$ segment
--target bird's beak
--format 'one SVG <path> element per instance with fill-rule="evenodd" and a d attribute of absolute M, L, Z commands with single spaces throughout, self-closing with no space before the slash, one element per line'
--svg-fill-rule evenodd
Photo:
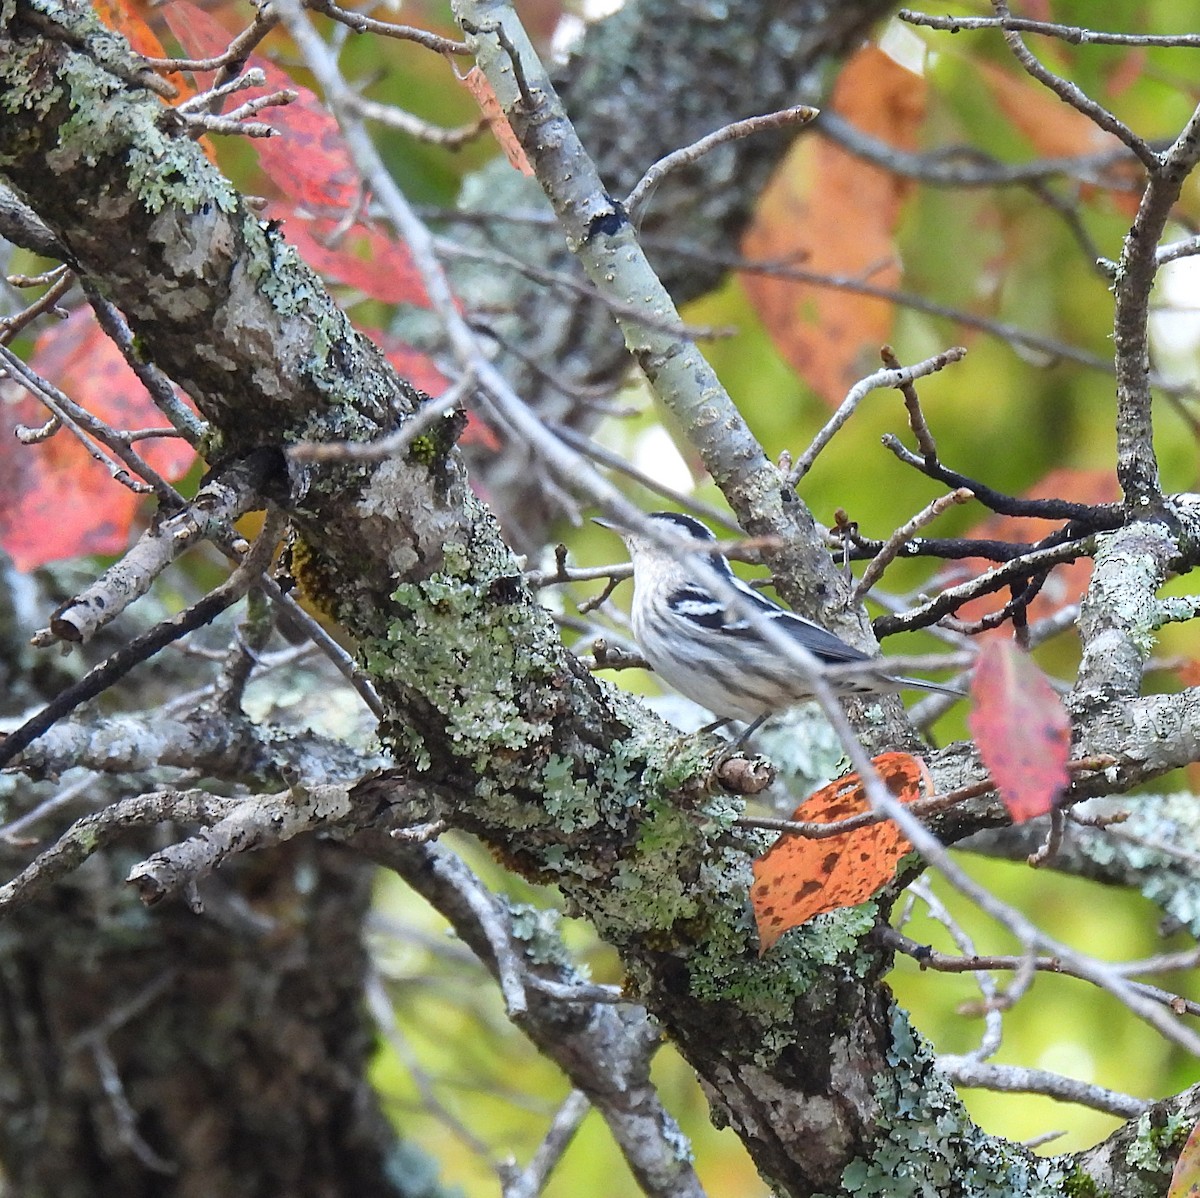
<path fill-rule="evenodd" d="M 620 535 L 623 530 L 618 525 L 611 521 L 601 518 L 593 518 L 592 522 L 601 527 L 607 530 L 613 531 Z"/>

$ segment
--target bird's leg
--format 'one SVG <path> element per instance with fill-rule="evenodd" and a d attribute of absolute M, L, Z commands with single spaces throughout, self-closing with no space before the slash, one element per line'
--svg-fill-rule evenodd
<path fill-rule="evenodd" d="M 760 715 L 744 728 L 744 730 L 734 739 L 733 746 L 734 751 L 740 750 L 749 740 L 752 736 L 766 721 L 769 717 L 771 713 L 767 712 Z"/>

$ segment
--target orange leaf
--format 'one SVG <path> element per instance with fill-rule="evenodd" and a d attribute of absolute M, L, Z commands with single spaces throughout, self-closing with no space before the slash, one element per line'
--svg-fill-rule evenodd
<path fill-rule="evenodd" d="M 71 432 L 62 429 L 43 444 L 23 445 L 11 434 L 17 424 L 44 425 L 48 414 L 33 400 L 25 397 L 13 404 L 0 404 L 0 490 L 7 500 L 0 508 L 0 542 L 23 571 L 53 560 L 89 553 L 116 553 L 125 548 L 142 498 L 112 479 L 104 466 L 92 460 Z M 115 346 L 97 326 L 89 309 L 79 309 L 66 322 L 54 326 L 38 338 L 30 364 L 33 369 L 116 429 L 163 427 L 166 423 Z M 194 451 L 180 439 L 140 441 L 138 451 L 153 467 L 170 479 L 182 477 L 194 460 Z"/>
<path fill-rule="evenodd" d="M 1193 1127 L 1176 1163 L 1168 1191 L 1168 1198 L 1200 1198 L 1200 1124 Z"/>
<path fill-rule="evenodd" d="M 976 59 L 974 66 L 998 106 L 1008 119 L 1041 154 L 1050 157 L 1068 157 L 1117 149 L 1120 143 L 1115 136 L 1101 129 L 1089 118 L 1025 74 L 1019 74 L 993 63 Z"/>
<path fill-rule="evenodd" d="M 1195 687 L 1200 685 L 1200 662 L 1193 657 L 1182 662 L 1177 668 L 1175 672 L 1181 684 L 1186 687 Z"/>
<path fill-rule="evenodd" d="M 971 684 L 972 704 L 968 722 L 982 758 L 1014 823 L 1047 813 L 1068 780 L 1067 767 L 1071 735 L 1070 720 L 1060 699 L 1033 660 L 1012 641 L 987 641 L 977 661 Z"/>
<path fill-rule="evenodd" d="M 1025 74 L 1017 75 L 995 64 L 975 59 L 973 66 L 980 74 L 1000 110 L 1041 155 L 1048 157 L 1070 157 L 1120 149 L 1121 143 L 1116 136 L 1102 129 L 1088 117 Z M 1138 197 L 1114 191 L 1113 202 L 1123 212 L 1132 215 L 1138 207 Z M 1137 178 L 1140 170 L 1132 164 L 1125 164 L 1113 171 L 1127 178 Z M 1097 190 L 1092 184 L 1083 189 L 1084 195 L 1091 195 Z"/>
<path fill-rule="evenodd" d="M 910 184 L 893 174 L 867 164 L 821 138 L 807 137 L 796 144 L 764 193 L 742 245 L 742 254 L 751 259 L 791 262 L 815 272 L 864 278 L 875 286 L 894 287 L 901 277 L 893 237 Z M 835 405 L 859 377 L 878 367 L 878 347 L 889 339 L 894 309 L 889 301 L 763 275 L 743 274 L 742 283 L 779 352 L 817 393 Z M 925 112 L 926 83 L 880 50 L 871 46 L 858 52 L 841 71 L 829 107 L 867 133 L 891 145 L 911 150 Z"/>
<path fill-rule="evenodd" d="M 124 36 L 134 51 L 146 58 L 164 58 L 168 56 L 161 42 L 139 10 L 138 0 L 92 0 L 93 9 L 100 20 L 110 29 Z M 170 81 L 178 93 L 170 103 L 177 104 L 195 94 L 194 90 L 185 80 L 181 72 L 169 72 Z"/>
<path fill-rule="evenodd" d="M 527 176 L 533 176 L 534 172 L 489 82 L 483 72 L 476 65 L 460 78 L 475 99 L 493 134 L 512 166 Z"/>
<path fill-rule="evenodd" d="M 760 939 L 760 955 L 768 951 L 783 933 L 824 912 L 865 902 L 894 876 L 896 866 L 912 846 L 892 821 L 885 821 L 818 840 L 785 832 L 753 865 L 754 881 L 750 893 Z M 858 773 L 851 773 L 813 793 L 794 812 L 792 820 L 829 824 L 872 810 Z M 932 784 L 924 761 L 905 753 L 891 752 L 873 759 L 873 764 L 891 793 L 904 804 L 928 796 Z"/>
<path fill-rule="evenodd" d="M 130 0 L 93 0 L 92 7 L 99 19 L 110 29 L 123 35 L 134 51 L 145 57 L 162 58 L 167 56 L 161 43 Z"/>

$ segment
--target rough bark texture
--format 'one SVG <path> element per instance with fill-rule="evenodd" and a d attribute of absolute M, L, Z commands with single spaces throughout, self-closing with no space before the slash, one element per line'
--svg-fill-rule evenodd
<path fill-rule="evenodd" d="M 248 1196 L 285 1193 L 310 1198 L 351 1193 L 389 1198 L 418 1192 L 392 1176 L 391 1136 L 363 1075 L 373 1042 L 359 1015 L 364 964 L 359 927 L 370 900 L 369 874 L 348 850 L 308 843 L 239 869 L 205 888 L 209 913 L 196 916 L 179 904 L 148 913 L 126 900 L 120 870 L 137 859 L 130 851 L 99 859 L 59 891 L 56 903 L 27 909 L 0 926 L 0 1058 L 4 1063 L 0 1100 L 0 1150 L 13 1191 L 24 1197 Z M 110 1088 L 115 1080 L 122 1086 L 129 1119 Z"/>

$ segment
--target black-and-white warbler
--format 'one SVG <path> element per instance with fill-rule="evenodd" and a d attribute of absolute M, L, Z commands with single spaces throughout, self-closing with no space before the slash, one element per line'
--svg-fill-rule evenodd
<path fill-rule="evenodd" d="M 675 554 L 652 539 L 599 520 L 622 537 L 630 553 L 634 574 L 634 593 L 631 612 L 633 634 L 646 660 L 668 684 L 718 717 L 752 723 L 813 696 L 800 670 L 763 632 L 763 620 L 813 655 L 823 665 L 874 662 L 879 669 L 828 679 L 835 692 L 845 694 L 920 689 L 962 696 L 954 687 L 888 673 L 884 661 L 871 658 L 821 626 L 777 605 L 736 578 L 726 558 L 715 551 L 704 556 L 737 600 L 719 595 L 689 566 L 686 553 Z M 716 543 L 713 533 L 698 520 L 680 513 L 658 512 L 647 517 L 674 538 Z"/>

